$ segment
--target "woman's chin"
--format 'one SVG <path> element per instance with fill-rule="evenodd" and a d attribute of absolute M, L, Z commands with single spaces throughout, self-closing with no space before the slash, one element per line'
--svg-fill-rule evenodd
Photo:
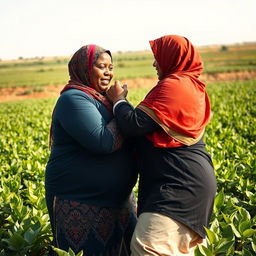
<path fill-rule="evenodd" d="M 108 91 L 109 86 L 99 86 L 97 91 L 101 93 L 106 93 L 107 89 Z"/>

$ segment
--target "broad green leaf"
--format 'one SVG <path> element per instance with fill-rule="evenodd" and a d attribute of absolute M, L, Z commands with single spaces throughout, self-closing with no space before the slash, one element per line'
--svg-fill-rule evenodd
<path fill-rule="evenodd" d="M 65 250 L 63 250 L 59 249 L 54 247 L 55 246 L 52 246 L 53 250 L 57 253 L 58 256 L 83 256 L 83 251 L 81 251 L 77 254 L 75 254 L 73 250 L 70 248 L 69 249 L 67 253 Z"/>
<path fill-rule="evenodd" d="M 232 229 L 232 230 L 234 233 L 236 237 L 241 238 L 241 235 L 232 222 L 230 225 Z"/>
<path fill-rule="evenodd" d="M 253 250 L 256 254 L 256 243 L 252 241 L 251 244 Z"/>
<path fill-rule="evenodd" d="M 14 222 L 13 217 L 11 215 L 7 217 L 6 220 L 13 223 L 14 225 L 15 221 Z"/>
<path fill-rule="evenodd" d="M 68 251 L 69 256 L 76 256 L 74 252 L 70 247 Z"/>
<path fill-rule="evenodd" d="M 235 241 L 233 240 L 234 241 L 223 240 L 225 241 L 221 241 L 216 248 L 216 253 L 226 253 L 226 255 L 230 255 L 229 253 L 234 245 Z"/>
<path fill-rule="evenodd" d="M 229 216 L 226 214 L 222 213 L 222 215 L 224 219 L 226 222 L 227 223 L 231 223 L 232 222 L 230 216 Z"/>
<path fill-rule="evenodd" d="M 214 205 L 214 211 L 217 211 L 223 206 L 224 202 L 224 190 L 222 189 L 217 195 L 215 198 Z"/>
<path fill-rule="evenodd" d="M 214 244 L 218 241 L 218 237 L 215 233 L 210 230 L 206 228 L 205 228 L 207 235 L 207 236 L 209 240 L 210 244 Z"/>
<path fill-rule="evenodd" d="M 244 220 L 250 220 L 251 218 L 250 214 L 249 213 L 246 209 L 242 208 L 240 208 L 240 211 L 239 211 L 241 215 L 242 215 Z"/>
<path fill-rule="evenodd" d="M 199 249 L 200 248 L 196 248 L 196 250 L 194 252 L 194 256 L 203 256 L 205 255 L 201 253 Z"/>
<path fill-rule="evenodd" d="M 250 237 L 256 234 L 256 230 L 254 229 L 248 229 L 246 230 L 242 233 L 243 238 L 244 237 L 245 238 Z"/>
<path fill-rule="evenodd" d="M 201 245 L 199 246 L 198 247 L 201 254 L 202 252 L 202 255 L 207 256 L 214 256 L 214 254 L 210 251 L 211 250 L 206 247 L 202 245 Z"/>
<path fill-rule="evenodd" d="M 246 230 L 250 228 L 251 228 L 251 224 L 249 219 L 248 219 L 244 221 L 243 221 L 238 224 L 238 229 L 240 233 L 242 233 Z"/>
<path fill-rule="evenodd" d="M 69 253 L 63 250 L 53 247 L 52 247 L 55 252 L 56 252 L 58 256 L 69 256 Z"/>
<path fill-rule="evenodd" d="M 224 226 L 222 230 L 222 235 L 224 239 L 225 237 L 225 239 L 229 240 L 229 241 L 234 239 L 234 234 L 232 229 L 230 225 L 225 225 L 227 226 Z"/>
<path fill-rule="evenodd" d="M 254 235 L 252 239 L 252 243 L 251 241 L 252 247 L 254 252 L 256 252 L 256 235 Z"/>
<path fill-rule="evenodd" d="M 11 238 L 7 239 L 4 239 L 5 242 L 8 243 L 9 247 L 12 248 L 14 249 L 12 250 L 18 251 L 24 246 L 25 242 L 23 238 L 20 234 L 16 233 L 14 233 Z"/>
<path fill-rule="evenodd" d="M 210 231 L 211 230 L 216 233 L 219 231 L 219 223 L 217 218 L 215 218 L 212 222 L 210 227 Z"/>
<path fill-rule="evenodd" d="M 32 244 L 33 241 L 35 237 L 35 232 L 30 228 L 25 232 L 24 237 L 24 238 L 28 244 Z"/>

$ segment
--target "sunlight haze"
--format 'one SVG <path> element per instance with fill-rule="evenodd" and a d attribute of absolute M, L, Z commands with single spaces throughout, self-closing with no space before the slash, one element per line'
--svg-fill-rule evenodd
<path fill-rule="evenodd" d="M 256 41 L 256 21 L 255 16 L 256 0 L 197 0 L 193 1 L 187 0 L 180 1 L 164 0 L 131 0 L 127 1 L 119 0 L 100 0 L 96 1 L 78 0 L 69 1 L 65 0 L 33 0 L 0 0 L 0 27 L 1 31 L 0 50 L 0 59 L 15 59 L 19 57 L 54 56 L 68 56 L 72 54 L 83 45 L 93 43 L 109 49 L 113 52 L 118 51 L 129 51 L 149 49 L 148 41 L 168 34 L 176 34 L 184 36 L 191 40 L 194 45 L 199 46 L 217 44 L 230 44 Z"/>

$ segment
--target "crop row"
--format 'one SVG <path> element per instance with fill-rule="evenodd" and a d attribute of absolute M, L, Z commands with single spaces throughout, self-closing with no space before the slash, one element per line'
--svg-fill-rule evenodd
<path fill-rule="evenodd" d="M 54 58 L 42 58 L 26 60 L 26 59 L 14 61 L 4 61 L 0 62 L 0 88 L 11 87 L 19 87 L 23 86 L 30 87 L 34 87 L 43 86 L 51 84 L 65 84 L 68 79 L 68 75 L 67 64 L 70 57 L 60 58 L 56 57 Z M 256 71 L 256 45 L 249 45 L 246 47 L 228 48 L 224 51 L 209 48 L 199 49 L 205 66 L 204 73 L 212 74 L 224 72 L 252 71 Z M 115 79 L 119 80 L 124 79 L 136 78 L 155 77 L 155 71 L 152 67 L 153 59 L 153 54 L 149 51 L 142 52 L 117 53 L 113 54 L 113 59 L 115 75 Z"/>
<path fill-rule="evenodd" d="M 196 255 L 246 255 L 256 255 L 256 236 L 255 232 L 256 222 L 256 165 L 255 154 L 256 150 L 255 113 L 255 103 L 256 81 L 248 81 L 244 82 L 210 84 L 208 88 L 213 112 L 213 117 L 206 130 L 205 139 L 207 147 L 213 158 L 218 185 L 218 194 L 216 198 L 210 227 L 207 231 L 208 237 L 208 249 L 202 246 L 197 250 Z M 0 110 L 0 156 L 0 173 L 1 177 L 0 194 L 0 256 L 35 256 L 46 255 L 52 238 L 44 196 L 44 173 L 49 154 L 48 141 L 51 112 L 56 100 L 52 99 L 29 100 L 16 102 L 0 103 Z M 135 105 L 143 98 L 147 90 L 142 89 L 130 91 L 129 96 L 130 101 Z"/>

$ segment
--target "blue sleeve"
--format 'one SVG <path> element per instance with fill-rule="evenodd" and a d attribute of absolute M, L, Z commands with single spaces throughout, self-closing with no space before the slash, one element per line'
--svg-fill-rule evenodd
<path fill-rule="evenodd" d="M 117 139 L 119 143 L 121 138 L 118 138 L 120 135 L 116 129 L 113 119 L 108 125 L 97 108 L 92 99 L 87 95 L 78 91 L 79 92 L 68 93 L 61 96 L 59 104 L 56 110 L 57 118 L 65 131 L 77 142 L 85 148 L 92 152 L 96 153 L 105 154 L 110 153 L 117 149 Z"/>

